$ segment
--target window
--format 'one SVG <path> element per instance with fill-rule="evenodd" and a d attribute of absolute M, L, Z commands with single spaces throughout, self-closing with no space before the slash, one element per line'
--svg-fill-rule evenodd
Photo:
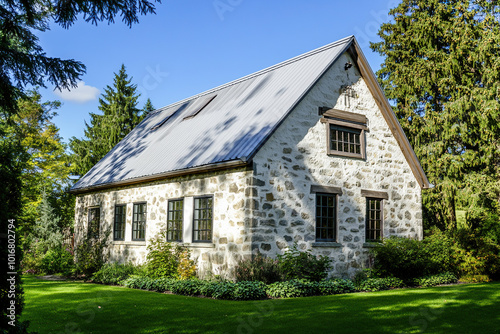
<path fill-rule="evenodd" d="M 316 242 L 336 242 L 336 223 L 337 215 L 336 211 L 337 195 L 329 193 L 316 193 Z"/>
<path fill-rule="evenodd" d="M 202 101 L 200 97 L 198 101 L 197 100 L 193 106 L 194 110 L 191 114 L 183 118 L 183 120 L 186 120 L 194 117 L 200 113 L 208 104 L 214 100 L 217 95 L 213 95 L 215 96 L 211 96 Z"/>
<path fill-rule="evenodd" d="M 183 199 L 177 200 L 169 200 L 168 205 L 167 228 L 167 241 L 172 242 L 170 241 L 175 241 L 182 242 L 183 232 Z"/>
<path fill-rule="evenodd" d="M 361 190 L 361 196 L 366 197 L 365 240 L 367 242 L 377 242 L 382 241 L 383 233 L 383 200 L 388 198 L 388 193 L 383 191 Z"/>
<path fill-rule="evenodd" d="M 366 198 L 366 235 L 365 240 L 368 242 L 378 242 L 382 240 L 382 235 L 383 215 L 382 204 L 383 200 L 379 198 Z"/>
<path fill-rule="evenodd" d="M 118 241 L 119 240 L 124 240 L 125 236 L 126 211 L 126 205 L 116 205 L 115 208 L 114 224 L 113 239 Z"/>
<path fill-rule="evenodd" d="M 321 120 L 323 123 L 327 123 L 327 154 L 332 155 L 336 155 L 364 159 L 366 155 L 365 140 L 365 131 L 369 129 L 366 127 L 367 119 L 364 115 L 334 109 L 330 109 L 325 111 L 321 111 L 323 116 Z"/>
<path fill-rule="evenodd" d="M 193 228 L 193 242 L 211 242 L 212 240 L 213 211 L 213 199 L 210 195 L 210 197 L 206 197 L 194 198 L 194 205 Z"/>
<path fill-rule="evenodd" d="M 135 203 L 133 207 L 133 211 L 132 234 L 132 241 L 145 241 L 146 219 L 146 203 Z"/>
<path fill-rule="evenodd" d="M 100 209 L 101 208 L 97 207 L 95 208 L 91 208 L 89 209 L 88 218 L 88 233 L 89 237 L 98 238 L 99 238 L 100 222 Z"/>

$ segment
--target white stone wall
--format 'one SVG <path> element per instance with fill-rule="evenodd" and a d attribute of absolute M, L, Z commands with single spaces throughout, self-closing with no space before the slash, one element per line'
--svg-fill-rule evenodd
<path fill-rule="evenodd" d="M 348 61 L 356 63 L 345 53 L 310 91 L 257 154 L 254 160 L 256 200 L 260 209 L 253 211 L 254 226 L 251 231 L 254 242 L 253 249 L 273 257 L 297 241 L 300 248 L 311 250 L 316 254 L 328 255 L 333 259 L 335 275 L 352 276 L 357 269 L 366 264 L 368 247 L 365 243 L 365 219 L 366 203 L 361 194 L 362 189 L 388 192 L 389 199 L 383 201 L 384 221 L 383 235 L 387 237 L 393 235 L 422 238 L 421 190 L 409 166 L 368 88 L 358 71 L 353 67 L 347 73 L 343 66 Z M 366 137 L 366 160 L 327 155 L 327 124 L 321 123 L 318 111 L 318 106 L 327 106 L 342 110 L 366 115 L 368 119 Z M 337 244 L 330 247 L 315 247 L 315 195 L 310 192 L 311 185 L 342 187 L 342 195 L 338 197 L 337 220 Z M 340 92 L 341 85 L 352 85 L 357 96 L 349 101 Z"/>
<path fill-rule="evenodd" d="M 115 205 L 126 204 L 127 208 L 125 236 L 125 241 L 113 241 L 113 235 L 109 237 L 110 245 L 109 249 L 111 262 L 132 262 L 138 264 L 144 262 L 150 238 L 156 237 L 160 231 L 166 227 L 168 200 L 184 198 L 184 237 L 183 244 L 190 248 L 199 268 L 201 272 L 211 271 L 215 274 L 222 274 L 229 273 L 231 268 L 245 255 L 251 256 L 251 243 L 246 237 L 245 220 L 245 206 L 250 204 L 246 201 L 245 191 L 252 180 L 252 171 L 242 169 L 176 178 L 163 181 L 81 195 L 77 196 L 76 203 L 76 218 L 77 242 L 87 230 L 88 209 L 97 206 L 101 208 L 101 231 L 113 228 L 114 212 Z M 213 194 L 214 204 L 213 243 L 192 243 L 192 225 L 193 197 Z M 146 241 L 132 241 L 132 216 L 133 204 L 137 202 L 147 202 Z"/>
<path fill-rule="evenodd" d="M 184 242 L 191 250 L 200 271 L 231 276 L 236 262 L 259 252 L 271 256 L 281 253 L 296 242 L 300 248 L 331 257 L 334 265 L 333 274 L 350 276 L 366 263 L 368 249 L 365 243 L 365 198 L 361 196 L 361 189 L 387 192 L 389 199 L 384 201 L 384 237 L 395 235 L 422 238 L 421 190 L 363 79 L 354 67 L 346 72 L 343 65 L 348 61 L 355 62 L 345 53 L 302 100 L 255 156 L 253 162 L 253 170 L 241 169 L 180 177 L 161 181 L 79 195 L 76 202 L 76 218 L 77 232 L 86 230 L 88 208 L 100 205 L 102 226 L 112 228 L 115 204 L 127 204 L 126 241 L 111 241 L 110 253 L 112 261 L 142 263 L 145 258 L 148 239 L 159 233 L 166 223 L 167 205 L 169 199 L 185 198 Z M 368 119 L 366 137 L 366 160 L 326 155 L 326 124 L 320 122 L 318 106 L 325 106 L 366 115 Z M 315 245 L 315 195 L 310 192 L 311 185 L 342 187 L 342 195 L 338 197 L 337 219 L 338 229 L 337 245 Z M 213 244 L 191 243 L 192 227 L 193 196 L 214 195 L 214 213 Z M 131 241 L 133 202 L 147 202 L 146 242 Z M 352 85 L 358 96 L 348 101 L 340 92 L 341 85 Z"/>

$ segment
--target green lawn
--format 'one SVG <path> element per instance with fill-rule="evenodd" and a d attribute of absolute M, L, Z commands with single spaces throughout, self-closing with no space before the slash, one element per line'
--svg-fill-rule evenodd
<path fill-rule="evenodd" d="M 66 281 L 42 281 L 32 277 L 24 277 L 24 284 L 26 304 L 22 319 L 31 321 L 30 329 L 43 333 L 285 333 L 480 333 L 500 333 L 500 282 L 479 284 L 469 284 L 421 289 L 409 289 L 319 297 L 241 302 L 216 300 L 156 293 L 125 288 Z"/>

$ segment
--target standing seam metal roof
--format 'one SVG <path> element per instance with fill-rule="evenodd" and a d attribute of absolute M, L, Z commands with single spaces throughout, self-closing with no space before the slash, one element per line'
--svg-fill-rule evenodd
<path fill-rule="evenodd" d="M 86 174 L 72 187 L 72 191 L 170 172 L 231 161 L 248 161 L 274 131 L 293 108 L 328 68 L 350 45 L 353 40 L 353 35 L 299 56 L 165 107 L 152 112 Z M 217 96 L 194 117 L 183 119 L 195 112 L 213 95 Z"/>

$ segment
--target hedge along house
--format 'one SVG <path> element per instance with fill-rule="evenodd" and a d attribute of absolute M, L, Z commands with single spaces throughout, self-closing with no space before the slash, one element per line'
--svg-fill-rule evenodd
<path fill-rule="evenodd" d="M 74 185 L 71 191 L 76 194 L 77 240 L 93 226 L 112 230 L 109 250 L 112 261 L 144 262 L 149 240 L 165 230 L 167 241 L 178 242 L 191 249 L 200 271 L 230 275 L 238 261 L 258 253 L 273 257 L 296 243 L 300 249 L 331 257 L 334 275 L 351 275 L 366 262 L 368 249 L 373 243 L 391 235 L 422 238 L 421 190 L 431 186 L 355 39 L 351 36 L 153 112 Z"/>

